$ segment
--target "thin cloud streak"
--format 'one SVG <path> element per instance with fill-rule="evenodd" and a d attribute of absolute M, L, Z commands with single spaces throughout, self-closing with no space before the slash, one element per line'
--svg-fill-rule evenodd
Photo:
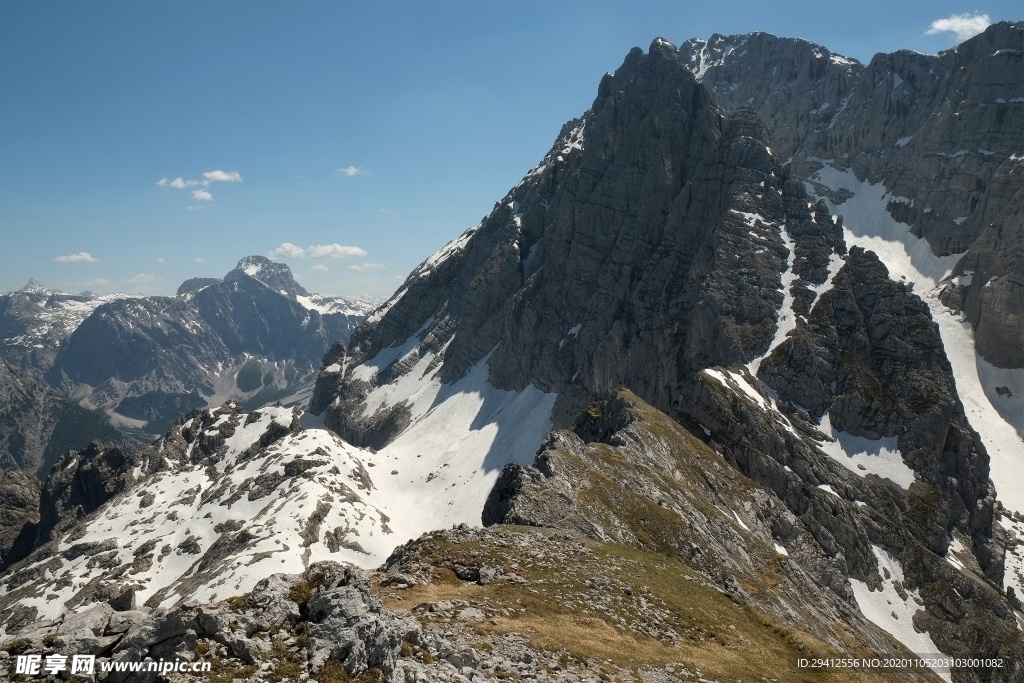
<path fill-rule="evenodd" d="M 369 172 L 362 168 L 352 165 L 348 166 L 337 169 L 337 171 L 348 177 L 352 177 L 362 175 L 369 175 Z"/>

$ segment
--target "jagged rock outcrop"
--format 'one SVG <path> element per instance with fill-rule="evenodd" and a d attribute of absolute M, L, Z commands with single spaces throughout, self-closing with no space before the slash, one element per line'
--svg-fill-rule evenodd
<path fill-rule="evenodd" d="M 293 680 L 301 673 L 318 675 L 333 667 L 333 676 L 361 676 L 369 671 L 384 675 L 386 680 L 405 681 L 405 670 L 417 671 L 418 662 L 399 659 L 425 644 L 419 624 L 409 613 L 391 612 L 370 594 L 370 583 L 366 572 L 350 565 L 323 562 L 312 565 L 301 575 L 275 574 L 262 581 L 252 593 L 218 605 L 188 603 L 170 610 L 116 610 L 101 602 L 60 619 L 26 624 L 17 640 L 0 645 L 8 651 L 44 651 L 68 656 L 82 654 L 95 656 L 102 662 L 135 662 L 158 660 L 189 662 L 217 661 L 219 671 L 250 679 L 258 670 L 269 677 L 254 680 Z M 107 681 L 157 680 L 157 676 L 111 672 Z M 0 661 L 0 670 L 12 675 L 11 658 Z M 176 675 L 163 672 L 158 680 L 176 679 Z"/>
<path fill-rule="evenodd" d="M 990 619 L 1000 633 L 972 646 L 990 653 L 1021 648 L 1003 586 L 1003 553 L 1007 546 L 997 527 L 986 450 L 966 419 L 928 304 L 892 279 L 876 255 L 848 247 L 844 221 L 829 212 L 854 194 L 808 184 L 805 165 L 790 162 L 751 108 L 725 106 L 690 73 L 686 52 L 658 39 L 646 55 L 635 49 L 619 69 L 603 79 L 592 109 L 565 126 L 551 152 L 481 222 L 419 266 L 392 298 L 355 331 L 344 363 L 325 363 L 315 392 L 327 426 L 356 445 L 380 450 L 418 424 L 425 412 L 414 388 L 429 380 L 451 386 L 486 363 L 490 385 L 502 390 L 558 393 L 550 421 L 556 429 L 570 426 L 579 409 L 624 387 L 698 434 L 703 430 L 726 461 L 776 496 L 786 509 L 768 523 L 780 538 L 806 537 L 822 555 L 804 568 L 816 585 L 863 608 L 909 593 L 894 584 L 905 580 L 927 605 L 936 650 L 967 655 L 961 636 Z M 589 447 L 565 434 L 545 440 L 534 470 L 507 469 L 486 512 L 487 520 L 562 525 L 587 534 L 607 526 L 609 537 L 633 543 L 641 535 L 611 512 L 592 515 L 576 488 L 593 470 L 567 463 L 595 459 Z M 963 578 L 947 558 L 957 534 L 970 539 L 969 587 L 964 585 L 973 620 L 935 608 L 937 597 Z M 920 610 L 900 596 L 905 612 L 871 619 L 893 634 Z M 804 66 L 808 78 L 822 78 L 823 69 Z M 840 69 L 856 66 L 811 55 Z M 639 484 L 636 489 L 657 496 L 656 486 Z M 489 453 L 484 468 L 501 461 Z M 508 463 L 522 454 L 502 454 Z"/>
<path fill-rule="evenodd" d="M 988 487 L 988 460 L 983 446 L 968 423 L 959 400 L 941 339 L 924 302 L 902 285 L 889 279 L 887 270 L 875 254 L 854 246 L 843 268 L 833 277 L 832 288 L 821 296 L 806 321 L 800 318 L 793 333 L 760 365 L 759 377 L 791 403 L 803 407 L 816 424 L 826 413 L 834 429 L 870 439 L 896 437 L 904 462 L 925 481 L 942 489 L 938 507 L 926 518 L 907 519 L 925 545 L 938 554 L 944 554 L 952 528 L 959 525 L 982 546 L 991 539 L 993 515 Z M 981 554 L 994 563 L 988 570 L 999 581 L 1003 570 L 994 553 Z"/>

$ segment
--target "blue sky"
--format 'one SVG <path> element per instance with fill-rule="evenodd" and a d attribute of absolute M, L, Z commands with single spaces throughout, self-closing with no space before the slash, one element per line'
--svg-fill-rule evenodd
<path fill-rule="evenodd" d="M 616 69 L 630 48 L 662 35 L 677 44 L 691 37 L 762 31 L 812 40 L 844 55 L 868 62 L 874 53 L 908 48 L 931 54 L 960 42 L 955 30 L 928 31 L 933 22 L 955 16 L 985 14 L 991 22 L 1022 19 L 1021 2 L 861 1 L 762 2 L 436 2 L 35 2 L 0 0 L 0 292 L 19 288 L 31 277 L 61 289 L 172 294 L 188 276 L 222 276 L 245 254 L 270 254 L 292 266 L 298 280 L 313 292 L 386 298 L 417 263 L 480 219 L 546 152 L 563 123 L 588 109 L 602 74 Z M 955 19 L 936 27 L 970 32 L 971 21 Z"/>

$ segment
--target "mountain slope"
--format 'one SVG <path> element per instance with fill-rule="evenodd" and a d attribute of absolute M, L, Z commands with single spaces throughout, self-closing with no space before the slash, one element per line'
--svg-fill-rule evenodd
<path fill-rule="evenodd" d="M 0 360 L 0 471 L 23 469 L 44 476 L 59 457 L 72 448 L 78 448 L 94 439 L 100 439 L 108 443 L 129 443 L 135 441 L 110 424 L 103 413 L 81 407 L 77 403 L 61 396 L 28 370 Z"/>

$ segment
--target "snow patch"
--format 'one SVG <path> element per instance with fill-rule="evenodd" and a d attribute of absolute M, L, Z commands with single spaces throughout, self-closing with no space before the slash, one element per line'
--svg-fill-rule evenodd
<path fill-rule="evenodd" d="M 851 59 L 832 53 L 829 58 L 831 63 L 843 66 L 850 66 L 857 65 L 860 63 L 856 60 Z"/>
<path fill-rule="evenodd" d="M 911 204 L 911 200 L 894 196 L 881 184 L 871 184 L 858 180 L 851 170 L 839 170 L 829 161 L 820 160 L 826 164 L 814 176 L 814 180 L 834 190 L 846 190 L 854 194 L 840 204 L 833 203 L 827 196 L 822 196 L 831 213 L 843 216 L 845 238 L 848 244 L 875 251 L 886 265 L 893 279 L 898 280 L 902 277 L 914 283 L 916 292 L 928 291 L 945 278 L 964 254 L 954 254 L 942 257 L 936 257 L 927 241 L 912 234 L 910 225 L 894 220 L 885 207 L 893 201 Z M 813 185 L 808 184 L 807 189 L 810 194 L 815 194 Z"/>
<path fill-rule="evenodd" d="M 955 276 L 951 280 L 955 285 L 960 286 L 968 286 L 972 283 L 973 279 L 973 271 L 965 271 L 963 274 Z"/>
<path fill-rule="evenodd" d="M 817 488 L 824 491 L 834 496 L 841 498 L 831 485 L 827 484 L 821 484 L 816 487 Z"/>
<path fill-rule="evenodd" d="M 736 511 L 732 511 L 735 518 L 738 524 L 745 530 L 749 532 L 750 528 L 745 524 Z"/>
<path fill-rule="evenodd" d="M 831 424 L 827 412 L 819 423 L 819 430 L 827 437 L 832 439 L 817 442 L 818 448 L 852 472 L 862 477 L 871 474 L 887 479 L 906 489 L 916 480 L 913 470 L 906 465 L 898 448 L 898 437 L 884 437 L 875 441 L 836 430 Z"/>
<path fill-rule="evenodd" d="M 751 374 L 756 377 L 761 363 L 769 355 L 783 342 L 796 325 L 796 316 L 793 310 L 793 300 L 792 287 L 798 276 L 794 271 L 795 255 L 795 246 L 784 225 L 778 228 L 781 237 L 787 249 L 787 256 L 786 269 L 781 275 L 783 296 L 783 301 L 777 313 L 777 324 L 775 334 L 766 352 L 750 361 L 747 366 Z M 830 256 L 830 270 L 829 285 L 831 281 L 832 267 L 832 261 Z M 743 214 L 748 216 L 757 214 Z"/>
<path fill-rule="evenodd" d="M 902 598 L 893 583 L 905 581 L 901 563 L 895 556 L 875 544 L 872 549 L 877 559 L 880 573 L 883 578 L 882 587 L 880 591 L 872 591 L 865 582 L 850 578 L 851 586 L 861 613 L 869 620 L 891 635 L 911 651 L 921 657 L 932 657 L 941 652 L 928 633 L 920 633 L 915 630 L 912 619 L 914 614 L 921 609 L 923 602 L 920 598 L 917 590 L 906 591 L 907 599 Z M 946 681 L 952 681 L 947 670 L 934 669 Z M 884 578 L 886 568 L 890 576 L 889 580 Z"/>

